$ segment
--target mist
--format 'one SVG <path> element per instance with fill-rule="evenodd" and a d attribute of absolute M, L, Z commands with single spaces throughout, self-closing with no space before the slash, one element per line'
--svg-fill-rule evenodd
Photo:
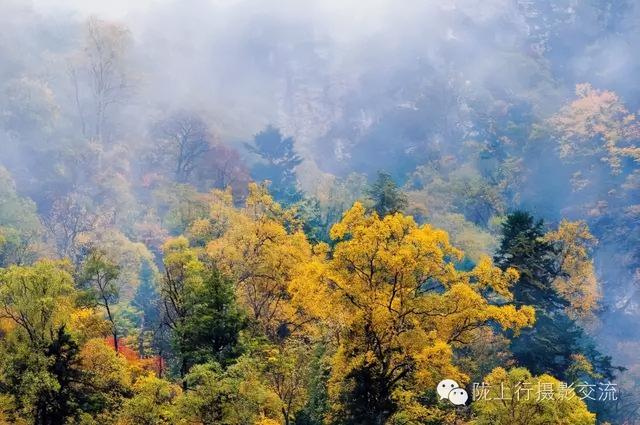
<path fill-rule="evenodd" d="M 134 2 L 3 0 L 0 4 L 0 165 L 5 168 L 17 196 L 32 202 L 39 241 L 33 257 L 81 258 L 83 250 L 60 238 L 60 216 L 75 210 L 91 216 L 91 231 L 112 242 L 121 237 L 150 251 L 143 255 L 162 269 L 161 239 L 191 231 L 175 199 L 194 201 L 189 220 L 209 213 L 198 202 L 213 189 L 231 188 L 237 205 L 246 198 L 248 181 L 270 180 L 275 194 L 282 183 L 296 196 L 275 198 L 283 204 L 313 200 L 327 228 L 362 196 L 379 171 L 385 171 L 408 196 L 407 214 L 445 228 L 466 251 L 495 254 L 500 240 L 498 224 L 507 213 L 525 209 L 554 229 L 564 219 L 585 221 L 598 241 L 591 253 L 601 295 L 593 320 L 583 326 L 614 364 L 628 369 L 617 377 L 630 390 L 640 387 L 640 329 L 640 244 L 638 133 L 635 114 L 640 107 L 640 55 L 640 4 L 633 1 L 522 0 L 372 1 L 149 0 Z M 590 96 L 614 107 L 604 131 L 596 125 L 570 126 L 557 118 L 569 115 L 580 84 L 590 84 Z M 197 132 L 194 141 L 198 159 L 176 171 L 171 132 L 184 116 Z M 285 156 L 289 174 L 273 174 L 282 163 L 256 153 L 260 134 L 273 135 L 268 129 L 276 129 L 293 144 Z M 605 142 L 614 139 L 620 146 L 609 156 L 603 153 Z M 96 79 L 96 65 L 105 66 L 107 78 Z M 564 141 L 576 141 L 572 150 L 562 151 Z M 95 229 L 115 229 L 117 238 Z M 0 229 L 23 224 L 0 223 Z M 608 165 L 617 154 L 620 164 Z"/>

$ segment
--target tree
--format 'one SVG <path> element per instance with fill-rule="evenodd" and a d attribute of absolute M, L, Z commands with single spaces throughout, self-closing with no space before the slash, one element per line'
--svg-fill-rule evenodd
<path fill-rule="evenodd" d="M 88 300 L 87 301 L 93 305 L 98 306 L 104 309 L 108 320 L 111 325 L 111 332 L 115 351 L 118 352 L 119 346 L 119 335 L 114 308 L 119 301 L 121 288 L 117 279 L 120 271 L 118 266 L 109 259 L 103 251 L 95 249 L 92 250 L 83 264 L 80 279 L 80 283 L 86 288 Z"/>
<path fill-rule="evenodd" d="M 211 197 L 207 194 L 200 193 L 192 186 L 188 184 L 170 184 L 155 191 L 154 196 L 159 208 L 159 212 L 163 219 L 163 225 L 168 229 L 171 234 L 176 235 L 184 233 L 188 226 L 197 220 L 208 216 Z"/>
<path fill-rule="evenodd" d="M 110 214 L 106 213 L 101 214 L 96 212 L 91 199 L 78 193 L 70 193 L 59 197 L 54 201 L 49 214 L 42 219 L 44 225 L 48 231 L 59 257 L 63 258 L 67 258 L 76 264 L 81 258 L 81 245 L 80 241 L 81 237 L 87 235 L 103 224 L 110 218 Z"/>
<path fill-rule="evenodd" d="M 162 283 L 161 292 L 164 308 L 164 321 L 172 331 L 175 345 L 179 358 L 180 377 L 184 378 L 195 363 L 210 361 L 225 362 L 236 354 L 236 344 L 239 332 L 245 326 L 241 312 L 237 309 L 231 283 L 228 279 L 224 278 L 212 263 L 204 263 L 199 259 L 196 251 L 189 247 L 185 237 L 167 240 L 164 247 L 165 278 Z M 183 384 L 186 388 L 187 381 L 183 378 Z"/>
<path fill-rule="evenodd" d="M 373 203 L 372 207 L 381 217 L 403 211 L 408 205 L 408 199 L 406 194 L 400 190 L 389 174 L 379 170 L 376 180 L 367 188 L 366 193 L 368 199 Z"/>
<path fill-rule="evenodd" d="M 77 413 L 83 392 L 76 386 L 81 377 L 79 366 L 79 347 L 66 330 L 66 326 L 74 306 L 74 295 L 72 279 L 64 263 L 42 260 L 31 266 L 12 266 L 6 269 L 0 269 L 0 319 L 10 321 L 14 327 L 7 335 L 2 335 L 3 344 L 0 350 L 0 361 L 3 373 L 0 377 L 0 391 L 14 399 L 13 415 L 17 418 L 23 417 L 38 425 L 45 425 L 63 423 Z"/>
<path fill-rule="evenodd" d="M 192 422 L 230 425 L 259 424 L 261 420 L 271 419 L 273 424 L 282 423 L 274 419 L 280 419 L 279 401 L 277 396 L 267 388 L 260 372 L 260 357 L 241 356 L 237 362 L 225 369 L 214 363 L 198 365 L 191 370 L 187 378 L 190 390 L 178 401 L 180 414 Z"/>
<path fill-rule="evenodd" d="M 429 213 L 426 221 L 444 230 L 448 233 L 453 244 L 461 249 L 465 252 L 465 261 L 471 264 L 478 261 L 489 252 L 494 252 L 497 246 L 496 238 L 488 231 L 466 220 L 462 214 L 452 213 Z"/>
<path fill-rule="evenodd" d="M 58 117 L 60 108 L 56 103 L 54 92 L 46 81 L 27 77 L 24 77 L 7 82 L 4 91 L 4 99 L 0 107 L 2 111 L 2 118 L 1 122 L 6 130 L 13 136 L 25 141 L 36 143 L 38 138 L 43 138 L 51 132 Z"/>
<path fill-rule="evenodd" d="M 188 247 L 188 241 L 183 237 L 168 239 L 163 246 L 165 275 L 161 287 L 161 292 L 163 307 L 163 322 L 172 330 L 174 342 L 179 356 L 179 367 L 180 375 L 183 379 L 183 386 L 187 386 L 184 378 L 188 372 L 190 366 L 187 354 L 189 342 L 183 339 L 181 331 L 190 313 L 189 306 L 189 300 L 194 288 L 202 285 L 202 273 L 204 266 L 198 259 L 195 251 Z"/>
<path fill-rule="evenodd" d="M 93 419 L 105 423 L 113 422 L 119 410 L 126 399 L 132 395 L 132 384 L 134 372 L 125 358 L 114 351 L 113 347 L 106 344 L 103 338 L 95 338 L 87 341 L 80 350 L 80 365 L 84 376 L 82 388 L 85 392 L 82 409 L 85 414 L 90 414 Z"/>
<path fill-rule="evenodd" d="M 557 230 L 549 232 L 544 236 L 545 241 L 557 245 L 559 268 L 560 272 L 553 282 L 556 291 L 568 302 L 567 313 L 572 319 L 591 319 L 601 296 L 599 286 L 590 254 L 597 242 L 595 238 L 590 232 L 586 222 L 582 221 L 571 222 L 563 218 Z"/>
<path fill-rule="evenodd" d="M 634 114 L 630 113 L 616 94 L 610 91 L 603 91 L 595 89 L 589 84 L 584 83 L 576 85 L 576 91 L 577 99 L 564 107 L 548 121 L 558 137 L 558 149 L 561 158 L 570 161 L 578 161 L 584 158 L 595 158 L 609 165 L 612 173 L 618 174 L 622 171 L 624 159 L 629 158 L 636 162 L 640 162 L 640 149 L 637 145 L 637 141 L 640 136 L 640 126 Z"/>
<path fill-rule="evenodd" d="M 589 412 L 585 403 L 578 397 L 573 388 L 562 389 L 558 380 L 549 375 L 533 376 L 525 368 L 516 368 L 508 371 L 498 366 L 482 381 L 486 386 L 487 393 L 473 403 L 473 409 L 478 418 L 472 423 L 479 425 L 542 425 L 547 424 L 578 425 L 594 425 L 596 421 L 596 415 Z M 555 394 L 563 394 L 562 398 L 553 397 L 549 399 L 535 393 L 550 387 Z"/>
<path fill-rule="evenodd" d="M 362 174 L 352 173 L 344 178 L 330 177 L 322 184 L 318 185 L 314 196 L 306 196 L 295 205 L 297 216 L 303 224 L 303 229 L 310 242 L 315 243 L 321 242 L 332 243 L 329 234 L 331 226 L 340 220 L 343 213 L 347 210 L 357 201 L 365 201 L 365 192 L 367 187 L 366 176 Z"/>
<path fill-rule="evenodd" d="M 139 327 L 139 334 L 138 351 L 140 355 L 145 355 L 147 347 L 147 337 L 151 338 L 153 346 L 157 342 L 155 336 L 161 325 L 161 310 L 162 306 L 157 281 L 156 273 L 151 266 L 149 261 L 143 261 L 139 271 L 139 279 L 140 283 L 137 288 L 136 292 L 131 304 L 141 312 Z"/>
<path fill-rule="evenodd" d="M 19 196 L 16 192 L 15 183 L 5 168 L 0 167 L 0 238 L 0 266 L 28 264 L 34 261 L 39 250 L 38 245 L 41 239 L 43 230 L 38 217 L 35 204 L 30 200 Z"/>
<path fill-rule="evenodd" d="M 186 417 L 206 423 L 227 424 L 259 423 L 258 418 L 270 419 L 275 424 L 293 424 L 295 418 L 307 399 L 307 387 L 309 376 L 309 347 L 305 346 L 304 341 L 291 341 L 279 346 L 255 340 L 248 345 L 246 352 L 234 363 L 223 369 L 218 363 L 202 364 L 194 367 L 187 377 L 191 390 L 184 399 L 182 406 Z"/>
<path fill-rule="evenodd" d="M 73 418 L 79 413 L 80 407 L 85 399 L 86 392 L 82 385 L 84 376 L 79 363 L 79 347 L 62 325 L 52 334 L 47 345 L 36 347 L 29 344 L 25 345 L 16 339 L 9 340 L 1 357 L 4 374 L 0 383 L 2 390 L 13 398 L 15 405 L 13 413 L 15 419 L 24 418 L 37 425 L 56 425 Z"/>
<path fill-rule="evenodd" d="M 233 283 L 211 265 L 206 268 L 202 282 L 202 286 L 194 288 L 194 292 L 189 298 L 188 306 L 189 314 L 178 331 L 180 340 L 189 341 L 184 354 L 188 356 L 191 364 L 205 363 L 211 361 L 215 361 L 224 365 L 238 355 L 238 340 L 240 331 L 245 327 L 245 317 L 236 304 Z"/>
<path fill-rule="evenodd" d="M 224 189 L 231 187 L 235 200 L 242 200 L 246 197 L 247 187 L 250 181 L 249 171 L 244 163 L 237 150 L 220 143 L 213 143 L 203 155 L 199 161 L 199 165 L 195 171 L 195 180 L 201 190 L 210 190 L 211 188 Z"/>
<path fill-rule="evenodd" d="M 218 238 L 213 238 L 206 245 L 206 253 L 222 272 L 234 280 L 240 304 L 245 307 L 256 332 L 266 335 L 272 341 L 281 341 L 290 334 L 303 331 L 303 327 L 309 320 L 301 309 L 291 303 L 290 285 L 302 265 L 311 259 L 311 247 L 300 227 L 292 210 L 284 209 L 271 198 L 265 187 L 251 184 L 244 208 L 239 211 L 232 208 L 228 199 L 211 211 L 221 208 L 224 212 L 217 215 L 218 223 L 226 223 Z"/>
<path fill-rule="evenodd" d="M 254 165 L 251 170 L 253 176 L 256 181 L 270 180 L 270 190 L 275 200 L 289 206 L 299 201 L 302 196 L 297 187 L 296 168 L 303 160 L 294 150 L 294 140 L 290 137 L 285 138 L 277 128 L 270 126 L 254 136 L 252 144 L 244 144 L 249 151 L 259 156 L 261 162 Z"/>
<path fill-rule="evenodd" d="M 335 179 L 326 194 L 318 196 L 321 200 L 326 218 L 326 223 L 328 223 L 327 236 L 332 225 L 339 221 L 343 213 L 349 209 L 357 201 L 362 201 L 366 196 L 367 182 L 365 174 L 352 173 L 342 179 Z"/>
<path fill-rule="evenodd" d="M 33 347 L 40 348 L 49 344 L 53 335 L 66 323 L 73 307 L 73 281 L 65 263 L 46 260 L 37 261 L 33 266 L 11 266 L 0 271 L 0 317 L 8 319 L 15 323 Z"/>
<path fill-rule="evenodd" d="M 573 361 L 571 356 L 583 353 L 597 372 L 611 378 L 614 371 L 609 357 L 603 356 L 596 350 L 595 345 L 576 321 L 569 316 L 572 302 L 579 307 L 593 307 L 593 300 L 582 299 L 573 292 L 583 290 L 577 287 L 570 291 L 564 284 L 577 272 L 583 273 L 589 263 L 583 242 L 591 243 L 584 228 L 579 225 L 562 224 L 560 230 L 545 237 L 544 224 L 540 219 L 537 223 L 529 213 L 518 211 L 508 215 L 502 226 L 502 239 L 500 248 L 496 256 L 496 263 L 504 269 L 512 267 L 519 271 L 520 277 L 513 290 L 515 302 L 535 306 L 537 317 L 535 326 L 522 332 L 519 336 L 512 339 L 511 348 L 518 363 L 536 374 L 549 373 L 562 379 L 567 378 L 566 374 Z M 593 281 L 585 281 L 584 291 L 593 290 Z M 565 237 L 568 243 L 560 242 Z"/>
<path fill-rule="evenodd" d="M 308 376 L 307 394 L 308 394 L 306 402 L 302 409 L 296 414 L 295 421 L 295 425 L 322 425 L 329 410 L 328 395 L 328 382 L 331 370 L 331 357 L 328 350 L 332 347 L 326 342 L 318 342 L 312 348 L 311 358 L 308 363 L 309 377 Z"/>
<path fill-rule="evenodd" d="M 95 18 L 90 18 L 86 25 L 85 45 L 82 54 L 78 61 L 71 67 L 69 72 L 75 95 L 75 100 L 84 136 L 94 138 L 99 141 L 103 141 L 110 113 L 115 105 L 122 102 L 128 95 L 132 86 L 132 79 L 128 69 L 126 56 L 131 42 L 130 34 L 127 29 L 117 24 L 100 20 Z M 85 104 L 84 89 L 88 92 L 91 107 L 87 108 Z M 91 117 L 86 116 L 87 109 L 92 113 Z"/>
<path fill-rule="evenodd" d="M 557 253 L 554 245 L 544 239 L 545 232 L 543 220 L 535 221 L 531 215 L 524 211 L 515 211 L 507 216 L 501 227 L 501 242 L 498 252 L 495 257 L 496 264 L 503 268 L 512 267 L 517 269 L 520 274 L 519 282 L 514 288 L 514 296 L 517 301 L 528 304 L 538 304 L 546 303 L 550 308 L 564 308 L 566 303 L 555 290 L 552 283 L 558 273 L 556 258 Z"/>
<path fill-rule="evenodd" d="M 363 206 L 357 202 L 330 231 L 336 245 L 326 260 L 319 256 L 309 263 L 294 282 L 294 302 L 299 301 L 334 336 L 337 346 L 333 359 L 329 390 L 333 420 L 337 423 L 383 424 L 395 415 L 411 415 L 416 422 L 427 416 L 428 409 L 418 401 L 425 388 L 433 387 L 444 375 L 465 381 L 466 376 L 452 365 L 452 349 L 468 344 L 475 330 L 482 329 L 494 324 L 516 332 L 534 322 L 533 308 L 526 306 L 517 309 L 507 301 L 511 298 L 510 287 L 519 274 L 511 268 L 502 273 L 486 256 L 469 272 L 456 270 L 454 261 L 462 259 L 462 253 L 449 244 L 447 234 L 428 225 L 419 226 L 410 218 L 399 213 L 383 216 L 367 215 Z M 492 305 L 484 294 L 490 291 L 507 302 L 502 306 Z"/>
<path fill-rule="evenodd" d="M 152 131 L 158 143 L 157 150 L 161 162 L 165 162 L 167 167 L 173 169 L 173 177 L 177 183 L 184 183 L 188 182 L 205 154 L 209 151 L 212 137 L 207 125 L 200 116 L 193 112 L 187 111 L 179 111 L 156 123 Z"/>
<path fill-rule="evenodd" d="M 147 375 L 139 378 L 133 386 L 134 395 L 124 403 L 120 414 L 117 423 L 124 425 L 149 425 L 168 424 L 175 423 L 177 411 L 176 411 L 175 402 L 182 393 L 181 388 L 165 380 L 156 377 L 152 375 Z"/>
<path fill-rule="evenodd" d="M 309 347 L 305 346 L 305 341 L 291 340 L 279 347 L 274 347 L 267 351 L 267 359 L 263 374 L 265 381 L 278 397 L 281 403 L 281 410 L 285 425 L 293 424 L 297 413 L 301 410 L 307 400 L 308 395 L 307 388 L 309 382 L 310 368 L 309 370 L 310 351 Z"/>
<path fill-rule="evenodd" d="M 440 190 L 443 197 L 451 198 L 453 206 L 459 211 L 464 214 L 466 218 L 476 224 L 482 225 L 486 225 L 493 215 L 504 213 L 504 202 L 500 184 L 493 184 L 482 177 L 473 173 L 469 173 L 458 170 L 450 175 L 448 181 L 440 187 L 437 183 L 432 190 L 436 191 Z"/>

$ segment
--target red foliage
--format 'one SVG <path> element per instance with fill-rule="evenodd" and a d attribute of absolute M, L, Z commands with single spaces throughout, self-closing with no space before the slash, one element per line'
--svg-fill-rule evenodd
<path fill-rule="evenodd" d="M 130 365 L 140 367 L 145 370 L 154 372 L 158 376 L 162 376 L 165 367 L 164 360 L 159 356 L 140 357 L 137 351 L 127 346 L 127 340 L 120 338 L 118 341 L 118 353 L 123 356 Z M 112 337 L 105 338 L 105 342 L 109 347 L 114 348 L 114 342 Z"/>

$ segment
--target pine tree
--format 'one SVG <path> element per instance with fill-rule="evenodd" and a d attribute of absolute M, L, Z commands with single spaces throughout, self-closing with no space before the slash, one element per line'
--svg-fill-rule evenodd
<path fill-rule="evenodd" d="M 377 212 L 380 217 L 403 211 L 408 205 L 407 195 L 403 191 L 399 189 L 390 174 L 379 170 L 376 181 L 366 190 L 367 197 L 373 204 L 372 208 Z"/>
<path fill-rule="evenodd" d="M 270 191 L 275 200 L 285 205 L 290 205 L 302 200 L 302 193 L 297 189 L 296 167 L 301 164 L 302 158 L 294 151 L 294 140 L 290 137 L 284 137 L 278 128 L 268 126 L 265 130 L 255 135 L 252 144 L 245 144 L 248 150 L 259 156 L 261 161 L 252 168 L 252 176 L 257 181 L 270 180 Z"/>

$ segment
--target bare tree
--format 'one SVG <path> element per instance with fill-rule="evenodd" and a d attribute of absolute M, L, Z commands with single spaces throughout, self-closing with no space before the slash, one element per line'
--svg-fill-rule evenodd
<path fill-rule="evenodd" d="M 105 220 L 109 219 L 110 214 L 102 214 L 92 211 L 89 201 L 85 198 L 75 193 L 71 193 L 55 200 L 48 215 L 42 218 L 42 222 L 44 226 L 48 231 L 50 237 L 53 241 L 58 255 L 64 258 L 70 258 L 74 263 L 78 261 L 80 253 L 78 239 L 81 234 L 93 231 Z"/>
<path fill-rule="evenodd" d="M 211 188 L 225 189 L 231 186 L 234 196 L 234 200 L 243 198 L 246 193 L 247 187 L 251 179 L 249 172 L 240 155 L 237 150 L 219 143 L 214 143 L 203 156 L 195 175 L 199 188 L 206 191 Z"/>
<path fill-rule="evenodd" d="M 154 127 L 153 132 L 155 137 L 159 142 L 158 150 L 164 155 L 170 157 L 166 159 L 172 168 L 175 180 L 180 183 L 188 182 L 203 155 L 210 150 L 211 135 L 205 122 L 196 113 L 185 111 L 180 111 L 159 122 Z"/>
<path fill-rule="evenodd" d="M 71 64 L 69 73 L 73 86 L 76 104 L 84 136 L 90 136 L 100 141 L 105 137 L 105 131 L 110 111 L 113 105 L 124 101 L 128 96 L 132 87 L 132 80 L 126 65 L 126 55 L 131 42 L 129 31 L 123 26 L 94 18 L 90 18 L 87 23 L 85 45 L 81 56 Z M 91 103 L 91 109 L 87 108 L 86 103 Z M 83 95 L 85 89 L 87 94 Z"/>

